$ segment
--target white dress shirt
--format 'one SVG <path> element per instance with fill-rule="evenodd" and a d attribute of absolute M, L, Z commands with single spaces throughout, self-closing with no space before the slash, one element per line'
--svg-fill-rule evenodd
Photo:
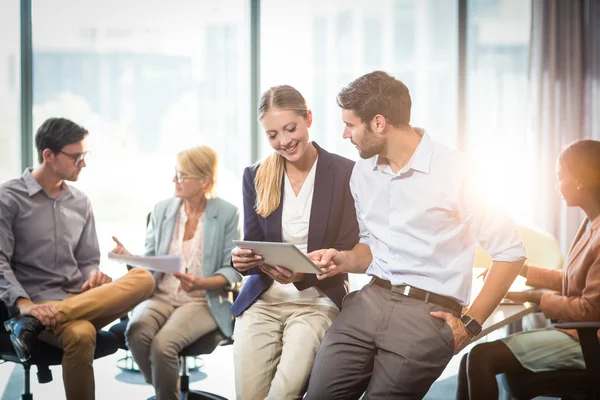
<path fill-rule="evenodd" d="M 517 262 L 526 258 L 526 251 L 514 222 L 504 211 L 492 207 L 486 202 L 476 186 L 475 169 L 464 154 L 433 141 L 424 131 L 421 141 L 409 162 L 398 173 L 394 173 L 386 160 L 378 156 L 356 162 L 349 184 L 355 201 L 360 231 L 360 242 L 370 245 L 374 258 L 366 273 L 389 281 L 394 285 L 409 285 L 457 300 L 463 307 L 469 303 L 471 291 L 473 263 L 477 242 L 489 253 L 493 261 Z"/>

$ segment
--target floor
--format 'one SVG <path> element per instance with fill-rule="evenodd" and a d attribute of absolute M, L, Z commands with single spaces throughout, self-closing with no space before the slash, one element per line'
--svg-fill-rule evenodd
<path fill-rule="evenodd" d="M 124 355 L 124 350 L 95 361 L 96 390 L 97 400 L 143 400 L 153 395 L 153 388 L 145 383 L 139 373 L 123 372 L 116 365 L 118 360 Z M 217 348 L 213 353 L 202 358 L 204 365 L 197 371 L 191 374 L 190 385 L 192 389 L 203 390 L 218 394 L 229 399 L 235 399 L 235 392 L 233 374 L 233 358 L 231 345 Z M 440 400 L 451 399 L 455 398 L 456 382 L 456 377 L 460 360 L 463 354 L 470 349 L 471 345 L 454 357 L 426 396 L 425 400 Z M 22 367 L 11 363 L 0 364 L 0 400 L 18 400 L 23 389 L 24 376 Z M 51 367 L 55 379 L 51 382 L 42 385 L 37 382 L 36 369 L 32 368 L 31 379 L 31 388 L 35 400 L 58 400 L 65 399 L 61 376 L 61 366 Z M 352 290 L 359 288 L 367 281 L 369 277 L 359 276 L 351 281 Z M 482 340 L 492 340 L 505 335 L 503 331 L 495 331 Z M 115 277 L 122 268 L 118 266 L 109 266 L 116 269 L 111 276 Z"/>
<path fill-rule="evenodd" d="M 105 400 L 126 399 L 131 400 L 146 399 L 154 394 L 152 387 L 146 384 L 139 373 L 123 372 L 116 365 L 117 360 L 125 354 L 120 349 L 119 352 L 95 361 L 97 400 Z M 235 396 L 233 373 L 232 346 L 218 347 L 211 355 L 203 357 L 204 365 L 197 371 L 191 374 L 191 388 L 209 391 L 233 400 Z M 0 364 L 0 400 L 19 400 L 23 384 L 23 371 L 21 367 L 12 363 Z M 456 376 L 461 353 L 453 358 L 443 373 L 424 399 L 431 400 L 453 399 L 456 386 Z M 31 385 L 35 400 L 58 400 L 65 399 L 61 376 L 61 367 L 51 367 L 55 379 L 51 382 L 43 385 L 38 383 L 34 367 L 31 376 Z"/>

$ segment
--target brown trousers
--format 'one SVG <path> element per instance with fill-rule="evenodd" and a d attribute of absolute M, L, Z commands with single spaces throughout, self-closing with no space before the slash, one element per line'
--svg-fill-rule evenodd
<path fill-rule="evenodd" d="M 66 398 L 70 400 L 95 400 L 95 387 L 93 367 L 94 354 L 96 343 L 96 331 L 118 318 L 124 315 L 138 304 L 151 296 L 154 289 L 154 279 L 149 271 L 141 268 L 134 268 L 121 278 L 110 283 L 89 290 L 83 293 L 70 295 L 67 299 L 60 301 L 52 301 L 44 302 L 54 304 L 61 317 L 61 325 L 53 331 L 44 331 L 40 337 L 43 341 L 63 349 L 62 367 Z"/>

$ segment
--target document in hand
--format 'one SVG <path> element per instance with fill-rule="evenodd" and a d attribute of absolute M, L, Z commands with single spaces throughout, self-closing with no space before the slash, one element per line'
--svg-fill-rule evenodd
<path fill-rule="evenodd" d="M 108 254 L 108 259 L 138 267 L 142 267 L 151 270 L 171 274 L 180 271 L 181 265 L 181 255 L 147 256 L 139 256 L 121 255 L 110 252 Z"/>

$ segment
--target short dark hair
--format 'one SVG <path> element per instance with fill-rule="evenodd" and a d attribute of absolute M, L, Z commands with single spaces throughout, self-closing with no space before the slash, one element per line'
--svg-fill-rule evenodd
<path fill-rule="evenodd" d="M 375 71 L 360 77 L 349 84 L 341 90 L 337 97 L 337 102 L 340 107 L 347 110 L 352 110 L 361 119 L 363 123 L 368 123 L 378 114 L 384 116 L 387 122 L 395 126 L 409 125 L 410 121 L 411 107 L 411 99 L 409 90 L 404 83 L 385 72 L 381 71 Z"/>
<path fill-rule="evenodd" d="M 36 148 L 38 153 L 38 162 L 43 163 L 43 150 L 49 149 L 56 153 L 60 152 L 67 145 L 78 142 L 85 138 L 89 133 L 86 129 L 70 120 L 63 118 L 50 118 L 43 122 L 36 132 L 35 139 Z"/>

